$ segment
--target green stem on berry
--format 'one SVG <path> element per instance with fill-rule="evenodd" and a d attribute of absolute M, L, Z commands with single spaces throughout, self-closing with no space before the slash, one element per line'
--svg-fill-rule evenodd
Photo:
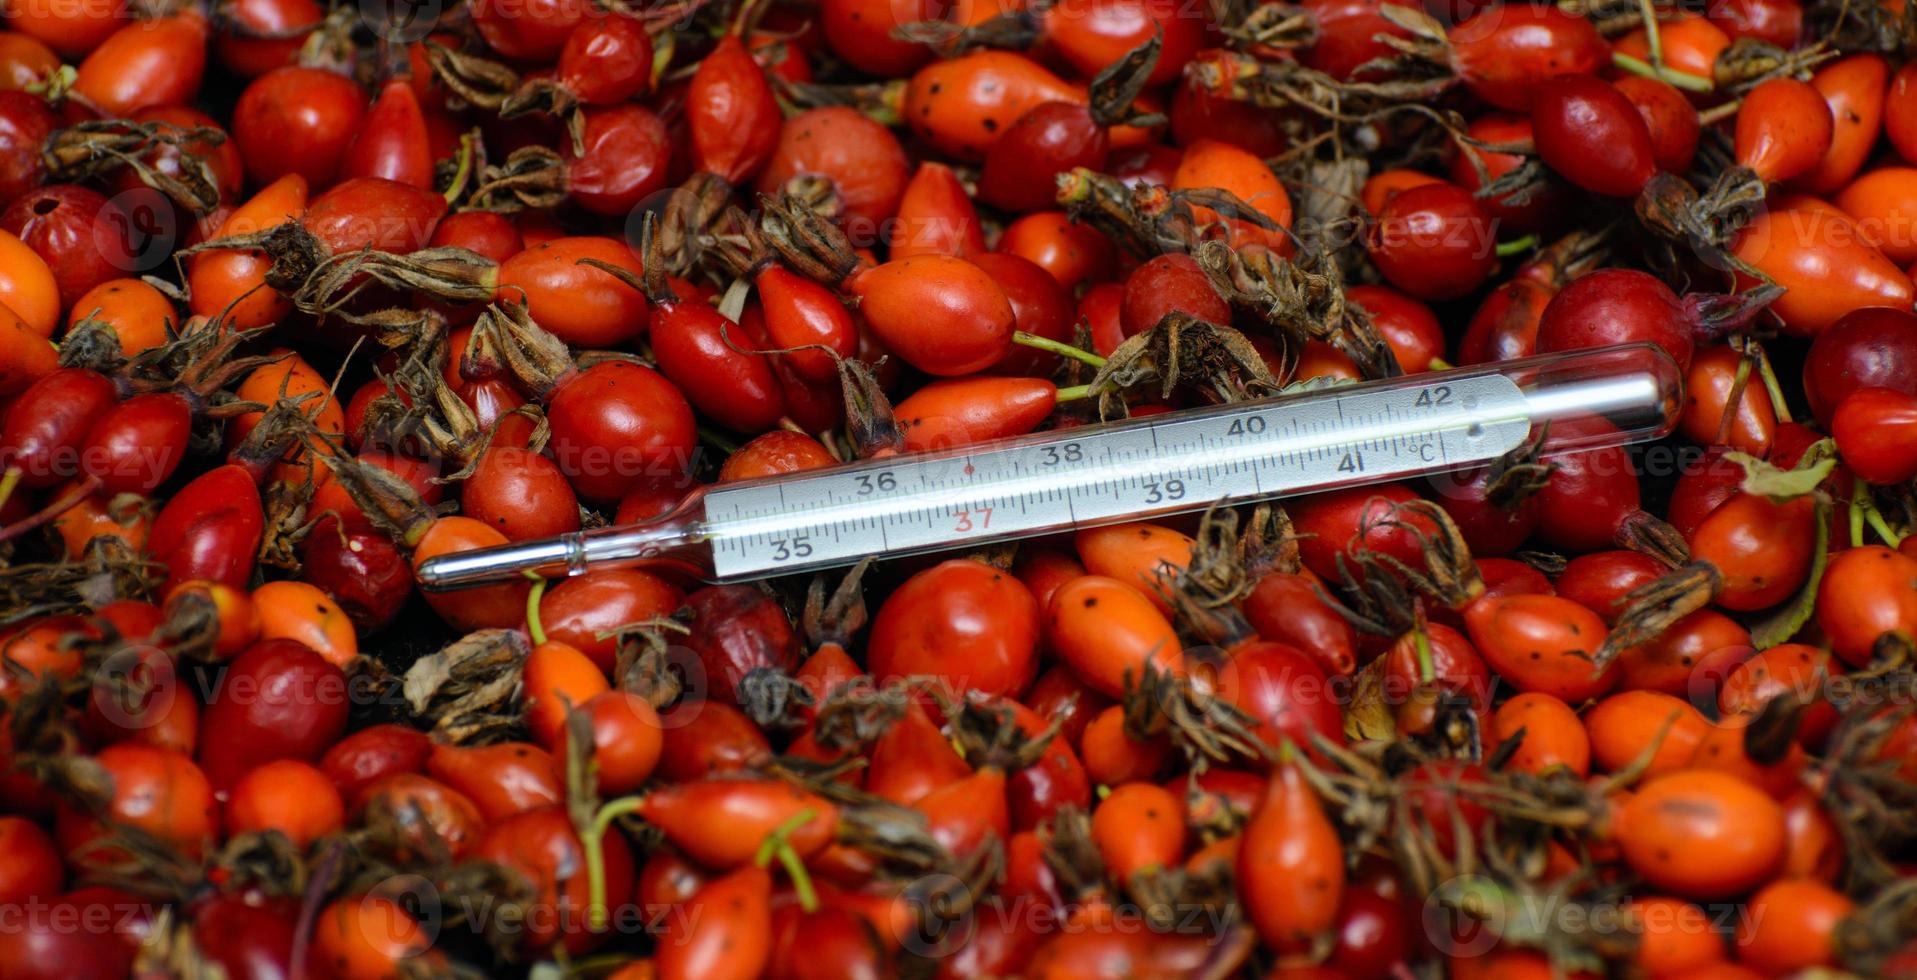
<path fill-rule="evenodd" d="M 790 846 L 780 846 L 776 852 L 803 910 L 809 913 L 817 910 L 819 906 L 817 894 L 803 861 Z"/>
<path fill-rule="evenodd" d="M 1862 518 L 1879 536 L 1889 547 L 1896 548 L 1900 545 L 1905 535 L 1892 528 L 1875 505 L 1868 486 L 1859 478 L 1854 485 L 1852 503 L 1854 510 L 1860 510 Z M 1853 534 L 1853 544 L 1861 545 L 1860 535 Z"/>
<path fill-rule="evenodd" d="M 1725 410 L 1721 413 L 1719 424 L 1714 437 L 1713 445 L 1729 445 L 1732 429 L 1740 414 L 1734 407 L 1741 405 L 1748 389 L 1756 358 L 1750 347 L 1751 342 L 1749 337 L 1733 337 L 1732 347 L 1740 353 Z"/>
<path fill-rule="evenodd" d="M 64 95 L 77 82 L 77 69 L 70 65 L 63 65 L 51 72 L 39 80 L 27 83 L 22 89 L 25 93 L 41 96 L 51 102 Z"/>
<path fill-rule="evenodd" d="M 1650 63 L 1662 71 L 1663 65 L 1660 26 L 1657 19 L 1654 0 L 1639 0 L 1639 7 L 1646 36 Z"/>
<path fill-rule="evenodd" d="M 1095 368 L 1102 368 L 1107 360 L 1092 352 L 1058 341 L 1022 331 L 1015 331 L 1011 342 L 1015 344 L 1045 351 L 1075 360 Z"/>
<path fill-rule="evenodd" d="M 1872 505 L 1865 508 L 1865 518 L 1888 546 L 1895 548 L 1899 547 L 1906 536 L 1890 526 L 1876 507 Z"/>
<path fill-rule="evenodd" d="M 1848 509 L 1849 542 L 1853 548 L 1863 546 L 1864 514 L 1868 490 L 1861 479 L 1854 477 L 1851 498 Z"/>
<path fill-rule="evenodd" d="M 1697 114 L 1701 128 L 1707 129 L 1718 123 L 1735 116 L 1741 107 L 1741 99 L 1730 101 L 1707 109 Z"/>
<path fill-rule="evenodd" d="M 1083 399 L 1090 396 L 1091 386 L 1087 384 L 1056 389 L 1055 401 L 1059 403 Z"/>
<path fill-rule="evenodd" d="M 807 808 L 792 816 L 769 832 L 754 856 L 754 865 L 765 868 L 775 856 L 786 872 L 802 909 L 807 912 L 817 911 L 818 905 L 817 894 L 803 861 L 789 843 L 790 835 L 819 815 L 815 809 Z"/>
<path fill-rule="evenodd" d="M 651 89 L 656 92 L 669 69 L 676 50 L 675 38 L 677 31 L 666 30 L 659 33 L 654 44 L 654 52 L 652 64 L 650 69 Z"/>
<path fill-rule="evenodd" d="M 1614 65 L 1620 69 L 1635 74 L 1660 80 L 1682 90 L 1701 93 L 1714 92 L 1715 86 L 1712 80 L 1669 69 L 1660 69 L 1632 56 L 1614 52 L 1612 56 Z"/>
<path fill-rule="evenodd" d="M 1496 255 L 1501 258 L 1509 257 L 1526 252 L 1536 247 L 1538 243 L 1538 238 L 1534 233 L 1515 240 L 1499 243 L 1495 249 Z"/>
<path fill-rule="evenodd" d="M 589 890 L 588 899 L 588 924 L 591 931 L 601 931 L 606 927 L 608 919 L 603 844 L 604 837 L 618 817 L 635 812 L 643 805 L 643 796 L 630 796 L 608 802 L 601 807 L 590 826 L 581 835 L 581 844 L 585 856 Z"/>
<path fill-rule="evenodd" d="M 1434 659 L 1428 635 L 1424 628 L 1420 627 L 1413 630 L 1412 634 L 1420 673 L 1420 678 L 1423 683 L 1432 683 L 1436 680 Z"/>
<path fill-rule="evenodd" d="M 477 130 L 460 135 L 460 147 L 457 158 L 457 169 L 442 196 L 450 204 L 457 203 L 465 193 L 473 171 L 473 166 L 477 152 L 477 142 L 479 138 Z"/>
<path fill-rule="evenodd" d="M 525 616 L 528 633 L 534 645 L 542 645 L 548 641 L 539 612 L 539 607 L 548 583 L 547 579 L 533 572 L 524 573 L 533 583 L 527 598 Z"/>
<path fill-rule="evenodd" d="M 1757 368 L 1773 407 L 1776 420 L 1781 423 L 1791 423 L 1793 418 L 1782 388 L 1765 348 L 1752 338 L 1747 342 L 1756 352 Z"/>

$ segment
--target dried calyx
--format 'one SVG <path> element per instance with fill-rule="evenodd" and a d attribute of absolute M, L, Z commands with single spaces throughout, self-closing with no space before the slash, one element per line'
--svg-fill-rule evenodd
<path fill-rule="evenodd" d="M 1730 97 L 1740 96 L 1767 80 L 1783 77 L 1806 77 L 1819 65 L 1842 56 L 1843 50 L 1825 45 L 1811 45 L 1799 51 L 1787 51 L 1769 42 L 1752 37 L 1739 37 L 1719 53 L 1712 65 L 1712 82 L 1716 90 Z"/>
<path fill-rule="evenodd" d="M 1276 556 L 1261 556 L 1247 561 L 1248 543 L 1261 533 L 1255 522 L 1251 534 L 1239 534 L 1239 514 L 1235 509 L 1216 505 L 1204 514 L 1194 541 L 1189 563 L 1185 567 L 1161 566 L 1153 586 L 1173 609 L 1180 630 L 1199 643 L 1229 649 L 1257 635 L 1237 606 L 1254 588 L 1257 580 L 1246 568 L 1253 563 L 1268 567 L 1284 560 Z M 1290 547 L 1295 562 L 1295 543 L 1282 542 L 1271 545 L 1273 552 Z"/>
<path fill-rule="evenodd" d="M 1122 699 L 1124 732 L 1132 740 L 1146 742 L 1163 738 L 1181 752 L 1192 771 L 1201 772 L 1213 766 L 1264 765 L 1270 761 L 1270 748 L 1257 733 L 1262 723 L 1212 690 L 1210 682 L 1172 674 L 1147 663 L 1138 677 L 1129 677 Z"/>
<path fill-rule="evenodd" d="M 1769 187 L 1748 168 L 1732 167 L 1721 172 L 1701 195 L 1685 178 L 1661 172 L 1653 176 L 1635 200 L 1635 210 L 1643 229 L 1664 240 L 1666 252 L 1680 247 L 1699 260 L 1719 268 L 1732 269 L 1768 285 L 1769 278 L 1731 253 L 1731 245 L 1737 233 L 1763 209 Z M 1674 267 L 1682 260 L 1667 254 L 1659 264 Z"/>
<path fill-rule="evenodd" d="M 953 739 L 963 750 L 964 757 L 974 770 L 995 768 L 1009 774 L 1021 771 L 1037 764 L 1057 735 L 1063 719 L 1052 718 L 1044 730 L 1034 735 L 1028 733 L 1020 726 L 1011 708 L 975 697 L 953 696 L 938 686 L 927 689 L 939 704 L 941 712 L 948 720 Z"/>
<path fill-rule="evenodd" d="M 838 288 L 865 264 L 840 229 L 803 202 L 789 195 L 762 195 L 758 196 L 761 206 L 760 233 L 765 244 L 773 250 L 787 267 L 819 283 Z"/>
<path fill-rule="evenodd" d="M 217 324 L 209 323 L 190 330 L 173 341 L 141 352 L 121 366 L 114 379 L 126 395 L 167 390 L 184 395 L 209 417 L 221 418 L 249 411 L 263 410 L 264 406 L 232 401 L 223 397 L 221 390 L 255 369 L 290 357 L 290 352 L 234 357 L 240 346 L 255 338 L 253 333 L 220 328 Z"/>
<path fill-rule="evenodd" d="M 467 200 L 469 208 L 508 214 L 526 210 L 551 210 L 565 201 L 567 194 L 566 161 L 558 152 L 544 146 L 527 146 L 514 151 L 500 164 L 488 166 L 481 172 L 478 185 Z"/>
<path fill-rule="evenodd" d="M 577 366 L 571 351 L 563 341 L 533 322 L 525 305 L 518 303 L 496 303 L 484 310 L 475 322 L 470 350 L 483 348 L 497 354 L 513 377 L 537 400 L 544 401 L 562 380 L 576 371 Z"/>
<path fill-rule="evenodd" d="M 262 250 L 273 262 L 264 277 L 267 286 L 279 292 L 301 312 L 322 316 L 343 313 L 347 306 L 374 285 L 455 303 L 488 302 L 494 297 L 498 264 L 467 249 L 450 246 L 426 248 L 402 255 L 366 248 L 335 254 L 297 219 L 263 231 L 222 237 L 179 251 L 182 257 L 208 252 L 234 250 Z M 393 311 L 411 324 L 423 315 L 411 310 Z"/>
<path fill-rule="evenodd" d="M 863 559 L 841 578 L 837 586 L 828 591 L 826 573 L 816 573 L 809 583 L 801 616 L 801 625 L 805 636 L 814 650 L 830 644 L 849 650 L 856 634 L 865 627 L 869 619 L 862 588 L 863 578 L 875 561 L 871 557 Z"/>
<path fill-rule="evenodd" d="M 902 126 L 902 109 L 909 83 L 905 78 L 851 83 L 794 82 L 777 72 L 770 72 L 769 77 L 781 101 L 799 110 L 826 107 L 842 107 L 851 108 L 887 127 Z M 774 58 L 789 56 L 791 42 L 781 41 L 757 49 L 754 53 L 768 67 L 778 63 Z"/>
<path fill-rule="evenodd" d="M 188 128 L 165 122 L 142 123 L 123 119 L 90 120 L 52 133 L 41 151 L 51 181 L 80 182 L 99 179 L 123 168 L 132 170 L 142 183 L 196 214 L 207 214 L 220 205 L 220 190 L 210 164 L 193 149 L 197 146 L 216 147 L 225 141 L 225 133 L 213 127 Z M 177 166 L 166 171 L 155 169 L 144 158 L 161 144 L 175 148 Z"/>
<path fill-rule="evenodd" d="M 1134 103 L 1145 90 L 1161 56 L 1163 43 L 1161 30 L 1107 66 L 1093 78 L 1088 88 L 1089 112 L 1093 122 L 1102 127 L 1125 125 L 1138 126 L 1163 125 L 1167 120 L 1161 115 L 1138 112 Z"/>
<path fill-rule="evenodd" d="M 506 102 L 521 86 L 521 79 L 518 73 L 503 63 L 452 49 L 432 39 L 426 39 L 422 46 L 426 60 L 435 78 L 468 106 L 492 112 L 500 112 Z"/>
<path fill-rule="evenodd" d="M 132 549 L 123 536 L 101 533 L 88 542 L 78 559 L 43 562 L 0 563 L 0 603 L 9 611 L 0 618 L 1 626 L 43 615 L 86 613 L 117 600 L 141 598 L 151 595 L 168 573 L 166 568 Z M 126 493 L 109 501 L 105 511 L 114 524 L 131 529 L 152 519 L 154 506 L 147 498 Z M 0 545 L 0 550 L 13 547 L 10 542 Z"/>
<path fill-rule="evenodd" d="M 469 476 L 502 428 L 496 424 L 484 425 L 472 407 L 446 381 L 440 366 L 448 355 L 442 340 L 418 357 L 408 359 L 392 377 L 397 389 L 407 393 L 407 399 L 392 398 L 385 407 L 410 403 L 403 416 L 405 438 L 421 455 L 440 461 L 450 472 L 437 482 L 456 482 Z M 497 334 L 475 330 L 468 340 L 467 349 L 459 354 L 461 376 L 477 378 L 493 376 L 504 369 L 496 355 Z M 520 405 L 508 413 L 527 417 L 534 425 L 525 445 L 533 452 L 541 451 L 550 432 L 544 414 L 531 405 Z M 386 418 L 376 416 L 373 421 L 383 422 Z"/>
<path fill-rule="evenodd" d="M 297 309 L 317 316 L 336 315 L 355 323 L 385 328 L 389 337 L 400 337 L 425 328 L 429 311 L 405 309 L 384 310 L 369 314 L 352 313 L 347 306 L 375 286 L 454 303 L 488 302 L 494 298 L 498 263 L 463 248 L 442 245 L 401 255 L 368 249 L 328 256 L 286 297 Z"/>
<path fill-rule="evenodd" d="M 1173 252 L 1187 252 L 1197 239 L 1193 212 L 1162 185 L 1143 182 L 1134 184 L 1081 167 L 1057 175 L 1056 201 L 1074 221 L 1088 224 L 1105 234 L 1128 253 L 1144 257 Z"/>
<path fill-rule="evenodd" d="M 334 398 L 333 392 L 309 391 L 297 395 L 283 396 L 264 408 L 263 414 L 244 438 L 228 455 L 228 462 L 244 467 L 258 479 L 264 477 L 275 464 L 286 458 L 301 446 L 311 426 L 310 420 L 321 402 Z"/>
<path fill-rule="evenodd" d="M 1431 62 L 1414 58 L 1386 63 L 1401 76 L 1393 81 L 1364 83 L 1341 82 L 1331 76 L 1288 59 L 1267 61 L 1237 52 L 1219 49 L 1197 54 L 1187 66 L 1187 76 L 1196 86 L 1218 97 L 1273 110 L 1305 113 L 1338 123 L 1359 123 L 1398 104 L 1431 102 L 1455 83 L 1455 76 Z"/>
<path fill-rule="evenodd" d="M 1530 497 L 1547 486 L 1557 463 L 1540 461 L 1540 454 L 1548 439 L 1550 425 L 1540 425 L 1532 438 L 1494 460 L 1488 468 L 1485 499 L 1491 506 L 1506 513 L 1513 513 Z"/>
<path fill-rule="evenodd" d="M 1128 413 L 1126 394 L 1143 388 L 1159 399 L 1169 399 L 1180 387 L 1195 390 L 1214 402 L 1237 402 L 1276 394 L 1281 385 L 1257 351 L 1240 332 L 1175 311 L 1167 314 L 1152 328 L 1123 342 L 1108 358 L 1090 383 L 1090 395 L 1096 398 L 1101 419 L 1124 418 Z"/>
<path fill-rule="evenodd" d="M 896 39 L 923 44 L 947 57 L 982 48 L 1024 50 L 1035 46 L 1043 37 L 1040 18 L 1047 3 L 1033 9 L 1024 9 L 998 15 L 969 27 L 943 20 L 914 21 L 898 25 L 891 32 Z"/>
<path fill-rule="evenodd" d="M 732 188 L 718 176 L 700 171 L 670 193 L 658 214 L 654 233 L 665 272 L 684 276 L 704 265 L 735 278 L 746 278 L 761 263 L 771 261 L 770 253 L 756 237 L 756 227 L 749 216 L 732 204 Z M 734 267 L 742 251 L 747 258 L 746 266 Z"/>
<path fill-rule="evenodd" d="M 845 412 L 845 432 L 854 458 L 869 459 L 898 454 L 905 451 L 905 440 L 896 418 L 891 400 L 885 393 L 871 366 L 857 358 L 842 358 L 836 360 Z"/>
<path fill-rule="evenodd" d="M 1282 2 L 1251 4 L 1226 0 L 1214 0 L 1212 5 L 1219 31 L 1233 47 L 1262 55 L 1312 47 L 1322 37 L 1317 15 L 1302 6 Z"/>
<path fill-rule="evenodd" d="M 313 430 L 308 436 L 318 450 L 328 455 L 327 464 L 336 483 L 349 494 L 355 504 L 370 522 L 404 548 L 411 550 L 440 516 L 406 480 L 391 471 L 362 461 L 330 444 L 326 435 Z"/>
<path fill-rule="evenodd" d="M 1221 241 L 1208 241 L 1195 250 L 1194 257 L 1221 298 L 1271 327 L 1280 342 L 1288 373 L 1307 340 L 1325 341 L 1347 355 L 1367 378 L 1390 378 L 1400 373 L 1395 356 L 1365 310 L 1346 301 L 1342 271 L 1330 253 L 1305 251 L 1297 261 L 1288 260 L 1265 248 L 1234 249 Z"/>
<path fill-rule="evenodd" d="M 524 633 L 516 629 L 480 629 L 415 662 L 403 676 L 400 690 L 414 719 L 440 738 L 453 744 L 472 744 L 512 737 L 523 723 L 524 700 L 520 693 L 522 667 L 532 647 Z"/>
<path fill-rule="evenodd" d="M 545 114 L 561 119 L 565 122 L 574 156 L 582 156 L 585 151 L 585 118 L 582 104 L 569 88 L 550 78 L 537 78 L 527 80 L 500 101 L 497 107 L 501 119 L 510 119 L 532 114 Z"/>

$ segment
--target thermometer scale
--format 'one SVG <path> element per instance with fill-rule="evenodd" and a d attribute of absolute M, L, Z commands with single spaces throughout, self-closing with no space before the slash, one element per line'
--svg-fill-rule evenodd
<path fill-rule="evenodd" d="M 1218 503 L 1254 501 L 1482 466 L 1542 434 L 1544 455 L 1650 440 L 1670 432 L 1682 407 L 1682 377 L 1674 361 L 1651 344 L 1631 344 L 1293 393 L 1273 398 L 1053 431 L 1006 440 L 701 488 L 670 512 L 650 521 L 435 557 L 420 565 L 417 578 L 427 590 L 453 589 L 513 579 L 530 572 L 546 576 L 574 575 L 594 567 L 663 567 L 713 582 L 741 581 L 853 564 L 862 559 L 966 548 L 1083 527 L 1202 510 Z"/>

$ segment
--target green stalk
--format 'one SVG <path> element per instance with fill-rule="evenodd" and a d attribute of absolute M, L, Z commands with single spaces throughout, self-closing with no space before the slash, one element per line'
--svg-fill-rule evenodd
<path fill-rule="evenodd" d="M 1101 368 L 1106 364 L 1106 359 L 1092 352 L 1058 341 L 1022 331 L 1015 331 L 1012 339 L 1014 344 L 1045 351 L 1075 360 L 1095 368 Z"/>
<path fill-rule="evenodd" d="M 596 932 L 606 928 L 608 917 L 603 849 L 603 838 L 616 818 L 637 811 L 643 803 L 642 796 L 629 796 L 604 804 L 595 817 L 592 825 L 582 836 L 581 844 L 586 858 L 589 892 L 588 924 L 590 930 Z"/>
<path fill-rule="evenodd" d="M 816 810 L 807 808 L 791 816 L 768 833 L 755 852 L 753 862 L 757 866 L 763 867 L 769 864 L 778 847 L 785 843 L 790 834 L 817 816 Z"/>
<path fill-rule="evenodd" d="M 1656 13 L 1654 0 L 1639 0 L 1639 6 L 1647 39 L 1651 64 L 1659 70 L 1663 70 L 1663 65 L 1660 28 Z"/>
<path fill-rule="evenodd" d="M 819 906 L 817 894 L 803 861 L 787 840 L 791 834 L 818 815 L 816 810 L 807 808 L 792 816 L 769 832 L 754 856 L 754 865 L 765 868 L 775 856 L 786 872 L 802 909 L 809 913 L 817 910 Z"/>
<path fill-rule="evenodd" d="M 532 572 L 526 572 L 527 577 L 534 581 L 528 595 L 525 614 L 528 633 L 535 646 L 542 645 L 548 641 L 539 612 L 539 607 L 548 583 L 547 579 Z"/>
<path fill-rule="evenodd" d="M 1699 120 L 1701 127 L 1706 129 L 1734 116 L 1741 107 L 1741 99 L 1729 101 L 1705 110 L 1699 114 Z"/>
<path fill-rule="evenodd" d="M 1863 518 L 1889 547 L 1898 548 L 1905 536 L 1890 526 L 1876 506 L 1867 487 L 1860 478 L 1853 490 L 1853 507 L 1861 500 L 1861 512 Z"/>
<path fill-rule="evenodd" d="M 1864 511 L 1865 519 L 1886 543 L 1889 547 L 1898 548 L 1905 536 L 1889 526 L 1878 509 L 1873 505 L 1867 505 Z"/>
<path fill-rule="evenodd" d="M 816 890 L 802 861 L 795 850 L 788 845 L 781 845 L 776 852 L 781 864 L 784 868 L 793 887 L 802 909 L 808 913 L 816 911 L 819 906 Z"/>
<path fill-rule="evenodd" d="M 1849 539 L 1852 547 L 1862 547 L 1863 541 L 1864 515 L 1868 490 L 1861 478 L 1853 477 L 1852 495 L 1848 510 Z"/>
<path fill-rule="evenodd" d="M 1715 90 L 1714 81 L 1677 71 L 1655 67 L 1639 59 L 1615 51 L 1612 56 L 1614 65 L 1624 71 L 1660 80 L 1682 90 L 1707 94 Z"/>
<path fill-rule="evenodd" d="M 472 174 L 476 151 L 475 142 L 478 135 L 474 132 L 469 132 L 461 135 L 457 169 L 443 195 L 448 204 L 453 204 L 464 194 Z"/>
<path fill-rule="evenodd" d="M 1777 421 L 1788 424 L 1793 421 L 1783 390 L 1774 370 L 1765 348 L 1754 340 L 1748 341 L 1756 350 L 1758 370 L 1772 404 Z"/>
<path fill-rule="evenodd" d="M 1495 249 L 1496 255 L 1501 258 L 1509 257 L 1520 254 L 1535 248 L 1538 243 L 1538 238 L 1534 233 L 1515 240 L 1498 244 Z"/>

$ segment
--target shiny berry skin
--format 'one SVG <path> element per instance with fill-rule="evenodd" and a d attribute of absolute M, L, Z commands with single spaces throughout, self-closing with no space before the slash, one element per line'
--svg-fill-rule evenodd
<path fill-rule="evenodd" d="M 141 271 L 127 235 L 120 229 L 133 219 L 102 194 L 77 184 L 48 185 L 17 197 L 0 215 L 0 228 L 20 238 L 46 262 L 58 286 L 62 308 L 69 308 L 86 292 L 110 280 Z"/>
<path fill-rule="evenodd" d="M 553 435 L 550 451 L 581 497 L 596 502 L 613 502 L 646 478 L 685 472 L 696 441 L 692 411 L 683 394 L 655 370 L 631 362 L 609 361 L 597 364 L 563 382 L 546 404 Z"/>
<path fill-rule="evenodd" d="M 1433 301 L 1459 298 L 1477 289 L 1497 267 L 1495 226 L 1483 205 L 1464 189 L 1442 182 L 1410 188 L 1389 199 L 1365 243 L 1372 259 L 1390 283 L 1412 296 Z"/>
<path fill-rule="evenodd" d="M 1562 289 L 1546 306 L 1538 329 L 1537 350 L 1541 353 L 1599 347 L 1635 341 L 1652 342 L 1671 355 L 1681 368 L 1689 366 L 1694 346 L 1691 321 L 1678 297 L 1658 278 L 1636 270 L 1609 268 L 1591 272 Z"/>
<path fill-rule="evenodd" d="M 1837 407 L 1851 392 L 1863 387 L 1882 387 L 1917 395 L 1917 316 L 1906 310 L 1887 307 L 1865 307 L 1848 313 L 1814 338 L 1804 361 L 1802 382 L 1806 398 L 1817 420 L 1828 427 Z"/>
<path fill-rule="evenodd" d="M 1552 80 L 1539 87 L 1530 107 L 1535 143 L 1540 159 L 1570 182 L 1595 193 L 1616 197 L 1634 197 L 1657 170 L 1657 157 L 1649 129 L 1633 102 L 1609 83 L 1590 76 L 1569 76 Z"/>
<path fill-rule="evenodd" d="M 1054 176 L 1077 167 L 1102 170 L 1110 146 L 1105 131 L 1093 121 L 1086 106 L 1068 102 L 1046 102 L 1032 108 L 1011 125 L 986 154 L 978 195 L 983 202 L 1011 211 L 1034 211 L 1053 205 L 1056 195 Z"/>
<path fill-rule="evenodd" d="M 1917 396 L 1886 388 L 1861 388 L 1851 393 L 1839 406 L 1830 427 L 1844 461 L 1858 477 L 1870 483 L 1884 485 L 1903 483 L 1917 476 Z"/>
<path fill-rule="evenodd" d="M 351 80 L 334 72 L 290 65 L 272 71 L 253 81 L 242 93 L 233 114 L 231 132 L 253 185 L 265 185 L 287 174 L 299 174 L 317 189 L 332 183 L 367 110 L 367 95 Z"/>
<path fill-rule="evenodd" d="M 1477 7 L 1477 12 L 1453 26 L 1449 32 L 1453 66 L 1472 93 L 1499 108 L 1522 111 L 1529 106 L 1544 81 L 1561 76 L 1589 76 L 1610 63 L 1610 47 L 1587 18 L 1554 7 L 1515 4 Z"/>

